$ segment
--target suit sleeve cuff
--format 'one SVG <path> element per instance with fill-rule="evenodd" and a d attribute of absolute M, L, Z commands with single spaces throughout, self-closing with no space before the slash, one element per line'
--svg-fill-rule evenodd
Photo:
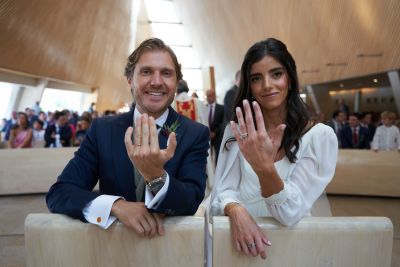
<path fill-rule="evenodd" d="M 101 195 L 88 203 L 82 211 L 85 218 L 89 223 L 97 225 L 103 229 L 107 229 L 117 218 L 114 216 L 110 215 L 112 206 L 116 200 L 123 197 L 118 196 L 106 195 Z"/>
<path fill-rule="evenodd" d="M 169 186 L 169 177 L 168 173 L 167 173 L 165 182 L 163 186 L 155 196 L 154 197 L 152 193 L 147 187 L 146 185 L 145 189 L 145 206 L 149 209 L 156 209 L 165 197 Z"/>

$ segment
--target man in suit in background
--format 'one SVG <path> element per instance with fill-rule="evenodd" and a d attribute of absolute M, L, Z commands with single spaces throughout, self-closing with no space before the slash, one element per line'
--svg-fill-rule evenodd
<path fill-rule="evenodd" d="M 224 118 L 225 124 L 229 123 L 233 118 L 234 112 L 234 102 L 236 98 L 238 91 L 240 82 L 240 78 L 241 74 L 240 75 L 240 70 L 238 70 L 235 75 L 235 83 L 232 88 L 229 89 L 226 93 L 224 99 Z"/>
<path fill-rule="evenodd" d="M 72 131 L 68 123 L 68 119 L 66 115 L 63 111 L 56 111 L 54 117 L 56 121 L 55 123 L 51 125 L 46 128 L 44 136 L 45 142 L 45 147 L 70 147 L 71 144 L 70 144 L 72 136 Z"/>
<path fill-rule="evenodd" d="M 208 114 L 208 121 L 210 132 L 211 141 L 211 145 L 214 149 L 215 153 L 215 163 L 217 163 L 219 151 L 223 135 L 224 127 L 224 107 L 216 102 L 215 90 L 210 89 L 206 91 L 207 102 Z"/>
<path fill-rule="evenodd" d="M 52 212 L 65 214 L 106 228 L 118 219 L 125 225 L 133 229 L 141 236 L 151 237 L 163 234 L 162 215 L 193 215 L 204 197 L 206 178 L 206 161 L 209 144 L 209 132 L 207 128 L 176 113 L 170 106 L 174 98 L 177 83 L 182 77 L 181 69 L 174 52 L 159 39 L 153 38 L 145 41 L 129 56 L 125 71 L 134 99 L 134 105 L 130 112 L 110 117 L 101 118 L 94 121 L 79 149 L 50 189 L 46 197 L 47 205 Z M 99 181 L 100 192 L 91 191 Z"/>
<path fill-rule="evenodd" d="M 331 127 L 334 131 L 338 139 L 338 142 L 340 148 L 341 146 L 341 142 L 340 138 L 341 134 L 341 131 L 344 125 L 345 119 L 345 113 L 339 110 L 336 110 L 333 114 L 331 120 L 327 122 L 327 125 Z"/>
<path fill-rule="evenodd" d="M 351 113 L 349 116 L 348 124 L 343 127 L 341 131 L 340 137 L 341 143 L 341 148 L 354 149 L 369 149 L 370 147 L 369 136 L 367 128 L 363 127 L 359 124 L 359 114 L 355 113 Z"/>

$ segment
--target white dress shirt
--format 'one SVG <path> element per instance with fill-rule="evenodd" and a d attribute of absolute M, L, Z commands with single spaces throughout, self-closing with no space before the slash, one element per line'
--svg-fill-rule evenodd
<path fill-rule="evenodd" d="M 332 128 L 320 123 L 310 129 L 301 139 L 296 162 L 292 164 L 286 156 L 281 160 L 275 163 L 275 167 L 284 184 L 284 189 L 277 193 L 266 198 L 262 197 L 258 177 L 244 157 L 240 152 L 237 142 L 235 141 L 228 144 L 229 150 L 221 149 L 215 177 L 217 179 L 211 196 L 210 215 L 223 215 L 225 206 L 230 203 L 238 203 L 244 206 L 252 216 L 268 216 L 273 217 L 284 225 L 293 225 L 304 216 L 315 214 L 313 206 L 323 193 L 326 187 L 334 175 L 338 152 L 337 138 Z M 229 124 L 224 133 L 223 145 L 228 138 L 233 136 Z M 319 215 L 330 213 L 329 203 L 325 198 L 326 205 Z"/>
<path fill-rule="evenodd" d="M 392 125 L 390 127 L 384 126 L 386 125 L 382 125 L 378 127 L 377 128 L 373 138 L 372 145 L 372 149 L 377 150 L 396 150 L 396 149 L 400 150 L 400 132 L 398 128 L 396 126 Z"/>
<path fill-rule="evenodd" d="M 119 196 L 105 195 L 101 195 L 87 204 L 83 210 L 83 214 L 85 218 L 88 222 L 99 226 L 104 229 L 107 229 L 117 218 L 114 216 L 110 215 L 111 209 L 115 201 L 123 197 Z M 145 204 L 148 209 L 156 208 L 158 205 L 164 198 L 168 189 L 169 183 L 169 176 L 167 172 L 165 184 L 154 197 L 151 191 L 145 186 Z M 168 108 L 160 117 L 155 120 L 156 124 L 162 127 L 166 121 L 169 113 Z M 142 114 L 135 108 L 134 112 L 133 121 L 135 122 L 137 118 Z M 160 129 L 157 131 L 160 132 Z M 133 173 L 132 178 L 133 180 Z"/>

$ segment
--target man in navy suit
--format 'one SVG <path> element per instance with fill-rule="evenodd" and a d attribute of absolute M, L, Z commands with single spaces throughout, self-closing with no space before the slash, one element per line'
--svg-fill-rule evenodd
<path fill-rule="evenodd" d="M 345 125 L 340 132 L 341 148 L 354 149 L 370 149 L 369 137 L 368 128 L 362 127 L 359 123 L 359 114 L 355 113 L 351 113 L 349 116 L 348 125 Z"/>
<path fill-rule="evenodd" d="M 160 40 L 155 38 L 146 40 L 129 56 L 125 71 L 125 75 L 131 88 L 135 103 L 131 111 L 117 116 L 101 118 L 93 122 L 82 144 L 49 191 L 46 197 L 47 205 L 52 212 L 65 214 L 106 228 L 117 219 L 143 236 L 150 237 L 163 234 L 162 217 L 166 215 L 193 215 L 204 197 L 206 178 L 206 162 L 209 145 L 209 131 L 206 127 L 177 114 L 170 106 L 174 98 L 177 83 L 182 77 L 180 66 L 173 51 Z M 99 180 L 100 192 L 91 191 Z"/>
<path fill-rule="evenodd" d="M 216 100 L 215 90 L 210 89 L 206 91 L 207 102 L 208 116 L 208 121 L 210 132 L 211 141 L 211 145 L 214 149 L 216 154 L 215 158 L 217 163 L 221 143 L 224 132 L 224 106 L 217 103 Z"/>

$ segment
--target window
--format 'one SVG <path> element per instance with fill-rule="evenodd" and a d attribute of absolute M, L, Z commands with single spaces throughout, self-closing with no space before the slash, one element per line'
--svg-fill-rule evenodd
<path fill-rule="evenodd" d="M 11 107 L 8 106 L 12 104 L 12 103 L 11 99 L 13 87 L 12 84 L 8 83 L 0 82 L 0 119 L 4 118 L 9 119 L 11 114 L 9 110 Z"/>
<path fill-rule="evenodd" d="M 80 114 L 89 108 L 83 105 L 86 103 L 85 99 L 90 94 L 81 92 L 73 91 L 62 90 L 58 89 L 46 88 L 43 93 L 42 99 L 40 105 L 43 111 L 47 112 L 48 111 L 55 112 L 53 111 L 66 109 L 76 111 Z"/>
<path fill-rule="evenodd" d="M 146 8 L 153 31 L 155 37 L 162 39 L 167 44 L 168 44 L 177 56 L 179 63 L 182 65 L 183 79 L 187 81 L 188 85 L 192 92 L 195 91 L 202 100 L 204 93 L 203 91 L 202 74 L 198 57 L 189 39 L 184 30 L 184 26 L 177 14 L 174 5 L 174 1 L 160 0 L 146 0 L 145 3 Z"/>

